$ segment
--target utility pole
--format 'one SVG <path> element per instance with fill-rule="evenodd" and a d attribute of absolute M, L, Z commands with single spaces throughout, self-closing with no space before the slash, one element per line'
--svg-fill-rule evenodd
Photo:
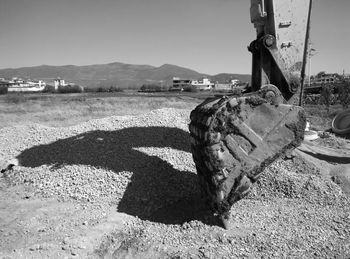
<path fill-rule="evenodd" d="M 308 70 L 309 74 L 308 79 L 309 82 L 308 83 L 310 88 L 311 82 L 311 57 L 317 54 L 315 49 L 313 48 L 312 47 L 312 43 L 310 42 L 309 46 L 308 57 L 308 61 L 309 65 L 308 68 L 309 72 Z"/>

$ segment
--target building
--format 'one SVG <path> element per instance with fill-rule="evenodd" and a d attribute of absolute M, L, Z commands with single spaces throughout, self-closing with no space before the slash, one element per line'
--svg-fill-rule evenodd
<path fill-rule="evenodd" d="M 236 79 L 232 79 L 231 81 L 231 85 L 234 87 L 239 85 L 241 83 L 240 80 Z"/>
<path fill-rule="evenodd" d="M 212 82 L 207 78 L 203 78 L 202 80 L 192 80 L 191 83 L 191 87 L 193 87 L 197 90 L 202 91 L 209 91 L 213 89 L 214 85 L 214 83 L 210 83 Z"/>
<path fill-rule="evenodd" d="M 214 89 L 217 91 L 232 91 L 240 86 L 240 81 L 237 79 L 233 79 L 228 83 L 220 83 L 216 82 L 214 86 Z"/>
<path fill-rule="evenodd" d="M 168 90 L 173 91 L 182 91 L 187 87 L 191 86 L 192 79 L 182 79 L 178 77 L 173 77 L 173 82 L 172 87 Z"/>
<path fill-rule="evenodd" d="M 336 74 L 330 74 L 322 73 L 315 76 L 316 77 L 311 78 L 311 82 L 309 83 L 318 85 L 325 84 L 332 84 L 337 82 L 338 80 L 339 82 L 339 76 Z"/>
<path fill-rule="evenodd" d="M 232 84 L 228 83 L 215 83 L 214 88 L 217 91 L 232 91 Z"/>
<path fill-rule="evenodd" d="M 24 80 L 20 78 L 15 77 L 10 80 L 6 81 L 3 81 L 3 84 L 6 83 L 8 88 L 8 92 L 38 92 L 43 91 L 46 85 L 46 84 L 44 81 L 40 80 Z"/>
<path fill-rule="evenodd" d="M 29 86 L 34 87 L 41 88 L 45 88 L 46 84 L 44 81 L 40 80 L 32 80 L 34 81 L 29 81 L 27 82 Z"/>
<path fill-rule="evenodd" d="M 343 79 L 347 81 L 350 81 L 350 74 L 343 74 Z"/>
<path fill-rule="evenodd" d="M 54 86 L 56 91 L 60 86 L 66 86 L 69 84 L 65 83 L 65 80 L 60 78 L 58 78 L 54 80 Z"/>

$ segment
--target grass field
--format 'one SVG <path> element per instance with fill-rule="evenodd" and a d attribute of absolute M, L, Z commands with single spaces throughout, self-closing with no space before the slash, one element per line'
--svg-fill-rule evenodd
<path fill-rule="evenodd" d="M 0 128 L 20 124 L 37 123 L 49 126 L 62 127 L 77 124 L 92 119 L 115 115 L 134 115 L 161 108 L 183 108 L 192 109 L 202 100 L 191 96 L 173 95 L 161 95 L 155 96 L 148 94 L 122 94 L 115 93 L 113 94 L 106 93 L 102 94 L 65 94 L 63 95 L 25 94 L 20 95 L 16 94 L 9 94 L 5 96 L 0 96 Z"/>
<path fill-rule="evenodd" d="M 63 127 L 76 124 L 93 119 L 116 115 L 134 115 L 161 108 L 179 108 L 192 109 L 210 95 L 206 93 L 160 93 L 154 94 L 134 93 L 95 93 L 73 94 L 11 94 L 0 96 L 0 128 L 10 126 L 22 124 L 35 123 L 56 127 Z M 341 106 L 333 106 L 328 113 L 324 106 L 310 105 L 305 107 L 308 119 L 311 123 L 311 127 L 316 130 L 328 130 L 331 126 L 331 122 L 336 113 L 342 110 Z"/>

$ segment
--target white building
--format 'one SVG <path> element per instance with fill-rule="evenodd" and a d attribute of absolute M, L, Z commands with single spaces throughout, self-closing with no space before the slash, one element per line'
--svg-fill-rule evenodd
<path fill-rule="evenodd" d="M 212 82 L 207 78 L 202 79 L 204 80 L 192 80 L 191 85 L 191 86 L 196 88 L 197 90 L 204 91 L 208 91 L 212 90 L 212 89 L 214 85 L 214 83 L 210 83 Z"/>
<path fill-rule="evenodd" d="M 54 84 L 55 90 L 59 89 L 57 88 L 61 86 L 66 86 L 69 84 L 65 83 L 65 80 L 63 79 L 58 78 L 54 80 Z"/>
<path fill-rule="evenodd" d="M 215 90 L 218 91 L 230 91 L 234 90 L 232 88 L 232 84 L 228 83 L 216 83 L 214 87 Z"/>
<path fill-rule="evenodd" d="M 46 85 L 46 84 L 44 81 L 40 80 L 33 81 L 33 80 L 24 81 L 24 80 L 17 78 L 13 78 L 13 79 L 9 81 L 8 93 L 9 92 L 38 92 L 43 91 Z"/>
<path fill-rule="evenodd" d="M 233 86 L 237 86 L 240 82 L 240 80 L 236 79 L 232 79 L 231 82 L 232 87 Z"/>
<path fill-rule="evenodd" d="M 338 78 L 336 74 L 325 74 L 327 73 L 316 76 L 312 79 L 311 84 L 315 84 L 319 85 L 324 84 L 332 84 L 338 81 Z"/>
<path fill-rule="evenodd" d="M 343 78 L 348 81 L 350 80 L 350 74 L 343 74 Z"/>
<path fill-rule="evenodd" d="M 240 82 L 241 81 L 237 79 L 233 79 L 228 83 L 219 83 L 217 82 L 214 87 L 216 89 L 214 90 L 221 91 L 231 91 L 237 88 L 239 88 Z"/>

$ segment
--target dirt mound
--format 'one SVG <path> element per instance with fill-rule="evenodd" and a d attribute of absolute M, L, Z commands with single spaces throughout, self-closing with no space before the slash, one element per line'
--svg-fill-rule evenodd
<path fill-rule="evenodd" d="M 345 198 L 340 188 L 329 179 L 324 178 L 315 167 L 300 158 L 294 158 L 294 160 L 289 160 L 283 161 L 282 159 L 278 160 L 265 170 L 264 174 L 258 181 L 253 192 L 254 199 L 271 199 L 275 198 L 294 199 L 301 199 L 306 202 L 313 204 L 317 203 L 321 205 L 324 204 L 341 202 Z"/>
<path fill-rule="evenodd" d="M 342 149 L 343 148 L 348 148 L 350 141 L 347 139 L 339 137 L 332 133 L 326 132 L 320 132 L 319 135 L 320 137 L 313 142 L 316 143 L 319 145 L 327 147 Z"/>
<path fill-rule="evenodd" d="M 292 160 L 278 160 L 266 169 L 247 197 L 234 205 L 231 211 L 232 229 L 226 231 L 216 225 L 200 196 L 196 173 L 190 151 L 188 127 L 190 110 L 162 109 L 138 116 L 117 116 L 96 120 L 66 128 L 52 128 L 34 124 L 0 129 L 0 160 L 18 159 L 20 165 L 2 175 L 0 181 L 0 256 L 13 258 L 62 257 L 67 256 L 125 258 L 191 258 L 279 257 L 311 258 L 347 257 L 350 253 L 350 202 L 335 183 L 322 177 L 314 168 L 299 158 Z"/>

